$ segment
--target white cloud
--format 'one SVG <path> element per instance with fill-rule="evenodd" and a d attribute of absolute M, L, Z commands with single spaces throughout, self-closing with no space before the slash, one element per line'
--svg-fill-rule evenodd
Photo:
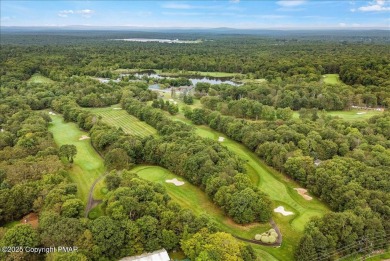
<path fill-rule="evenodd" d="M 65 18 L 72 14 L 78 14 L 86 18 L 92 17 L 90 16 L 96 11 L 88 9 L 83 9 L 81 10 L 63 10 L 58 12 L 58 16 Z"/>
<path fill-rule="evenodd" d="M 63 17 L 68 17 L 69 14 L 73 14 L 75 12 L 72 10 L 61 10 L 63 11 L 59 11 L 58 16 Z"/>
<path fill-rule="evenodd" d="M 231 3 L 239 3 L 241 1 L 239 0 L 230 0 Z"/>
<path fill-rule="evenodd" d="M 293 7 L 301 5 L 305 3 L 307 1 L 303 0 L 285 0 L 281 1 L 277 1 L 276 3 L 281 6 L 284 7 Z"/>
<path fill-rule="evenodd" d="M 193 9 L 193 6 L 189 5 L 190 4 L 176 3 L 166 3 L 162 5 L 162 8 L 171 9 Z"/>
<path fill-rule="evenodd" d="M 345 23 L 339 23 L 338 25 L 341 27 L 346 27 L 348 25 Z"/>
<path fill-rule="evenodd" d="M 390 5 L 387 4 L 390 2 L 382 0 L 381 0 L 377 0 L 373 2 L 369 2 L 369 5 L 365 6 L 362 6 L 358 8 L 359 11 L 366 12 L 373 12 L 386 11 L 390 11 Z"/>

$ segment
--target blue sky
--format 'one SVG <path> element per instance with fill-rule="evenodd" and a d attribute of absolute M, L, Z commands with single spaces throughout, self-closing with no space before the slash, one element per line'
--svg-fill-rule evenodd
<path fill-rule="evenodd" d="M 260 1 L 250 0 L 178 1 L 51 1 L 21 1 L 1 0 L 1 26 L 58 26 L 79 25 L 102 26 L 130 26 L 153 27 L 181 27 L 190 28 L 195 27 L 210 28 L 221 27 L 244 28 L 361 28 L 390 28 L 390 0 L 354 1 L 341 0 L 337 1 L 315 0 Z"/>

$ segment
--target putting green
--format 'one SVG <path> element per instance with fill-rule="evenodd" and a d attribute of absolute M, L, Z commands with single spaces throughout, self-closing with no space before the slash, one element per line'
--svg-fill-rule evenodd
<path fill-rule="evenodd" d="M 110 125 L 118 128 L 122 128 L 125 133 L 131 134 L 143 137 L 150 135 L 156 134 L 158 132 L 154 128 L 144 122 L 141 121 L 135 117 L 127 113 L 125 110 L 121 109 L 119 105 L 114 105 L 110 107 L 98 108 L 89 108 L 88 111 L 92 112 L 92 113 L 102 117 L 102 121 Z"/>
<path fill-rule="evenodd" d="M 52 122 L 49 127 L 49 131 L 53 134 L 55 142 L 59 146 L 67 144 L 75 145 L 77 149 L 77 154 L 72 165 L 69 170 L 69 176 L 71 180 L 77 184 L 78 191 L 78 195 L 86 205 L 88 198 L 88 194 L 91 186 L 98 177 L 105 172 L 104 164 L 102 159 L 92 146 L 89 139 L 79 140 L 81 136 L 89 134 L 80 130 L 76 123 L 65 123 L 61 115 L 50 115 Z"/>

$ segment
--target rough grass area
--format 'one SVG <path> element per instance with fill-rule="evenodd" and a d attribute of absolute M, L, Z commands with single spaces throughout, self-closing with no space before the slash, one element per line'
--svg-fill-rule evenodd
<path fill-rule="evenodd" d="M 97 115 L 102 117 L 102 121 L 110 125 L 115 127 L 122 128 L 125 133 L 131 134 L 143 137 L 151 135 L 155 135 L 157 132 L 153 127 L 141 121 L 120 108 L 119 105 L 114 105 L 110 107 L 100 108 L 89 108 L 88 110 Z"/>
<path fill-rule="evenodd" d="M 49 131 L 53 134 L 56 144 L 60 147 L 61 145 L 70 144 L 75 145 L 77 149 L 77 154 L 68 172 L 71 180 L 77 184 L 78 192 L 78 196 L 82 199 L 84 203 L 87 203 L 89 190 L 94 181 L 102 174 L 103 174 L 105 170 L 103 161 L 99 155 L 92 146 L 89 139 L 83 140 L 79 140 L 80 137 L 84 135 L 89 135 L 85 132 L 80 130 L 78 126 L 74 123 L 65 123 L 61 115 L 49 115 L 53 120 L 49 127 Z"/>
<path fill-rule="evenodd" d="M 347 121 L 364 120 L 371 118 L 371 117 L 376 115 L 380 115 L 384 112 L 381 111 L 369 110 L 351 110 L 347 111 L 332 111 L 326 112 L 326 114 L 334 117 L 338 117 L 342 119 Z M 296 111 L 294 111 L 293 116 L 293 118 L 299 118 L 299 113 Z M 321 113 L 320 111 L 319 114 Z"/>
<path fill-rule="evenodd" d="M 342 81 L 340 79 L 338 74 L 326 74 L 324 75 L 323 75 L 322 79 L 324 83 L 329 84 L 342 84 Z"/>
<path fill-rule="evenodd" d="M 29 83 L 53 83 L 54 81 L 46 77 L 39 74 L 35 74 L 31 76 L 31 78 L 26 81 Z"/>

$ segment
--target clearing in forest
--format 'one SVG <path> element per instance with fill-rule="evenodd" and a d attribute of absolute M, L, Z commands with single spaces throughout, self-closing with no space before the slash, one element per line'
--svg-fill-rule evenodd
<path fill-rule="evenodd" d="M 86 204 L 88 199 L 89 190 L 96 179 L 105 172 L 104 164 L 102 159 L 92 146 L 89 139 L 80 140 L 80 137 L 87 136 L 86 132 L 80 130 L 78 126 L 74 123 L 65 123 L 61 115 L 50 115 L 52 122 L 49 127 L 49 131 L 53 134 L 55 142 L 59 147 L 66 144 L 75 145 L 77 149 L 77 154 L 72 165 L 71 166 L 69 172 L 70 179 L 77 184 L 79 198 Z"/>
<path fill-rule="evenodd" d="M 141 121 L 135 117 L 129 114 L 124 110 L 123 110 L 117 105 L 113 105 L 115 106 L 100 108 L 93 108 L 87 109 L 94 114 L 102 117 L 102 121 L 107 124 L 114 127 L 121 128 L 126 133 L 135 135 L 143 137 L 156 134 L 158 132 L 154 128 L 144 122 Z"/>
<path fill-rule="evenodd" d="M 322 76 L 322 79 L 324 83 L 331 84 L 342 84 L 342 81 L 340 79 L 338 74 L 326 74 Z"/>
<path fill-rule="evenodd" d="M 53 83 L 54 81 L 49 78 L 46 77 L 39 74 L 36 74 L 32 75 L 30 79 L 27 80 L 28 83 Z"/>

